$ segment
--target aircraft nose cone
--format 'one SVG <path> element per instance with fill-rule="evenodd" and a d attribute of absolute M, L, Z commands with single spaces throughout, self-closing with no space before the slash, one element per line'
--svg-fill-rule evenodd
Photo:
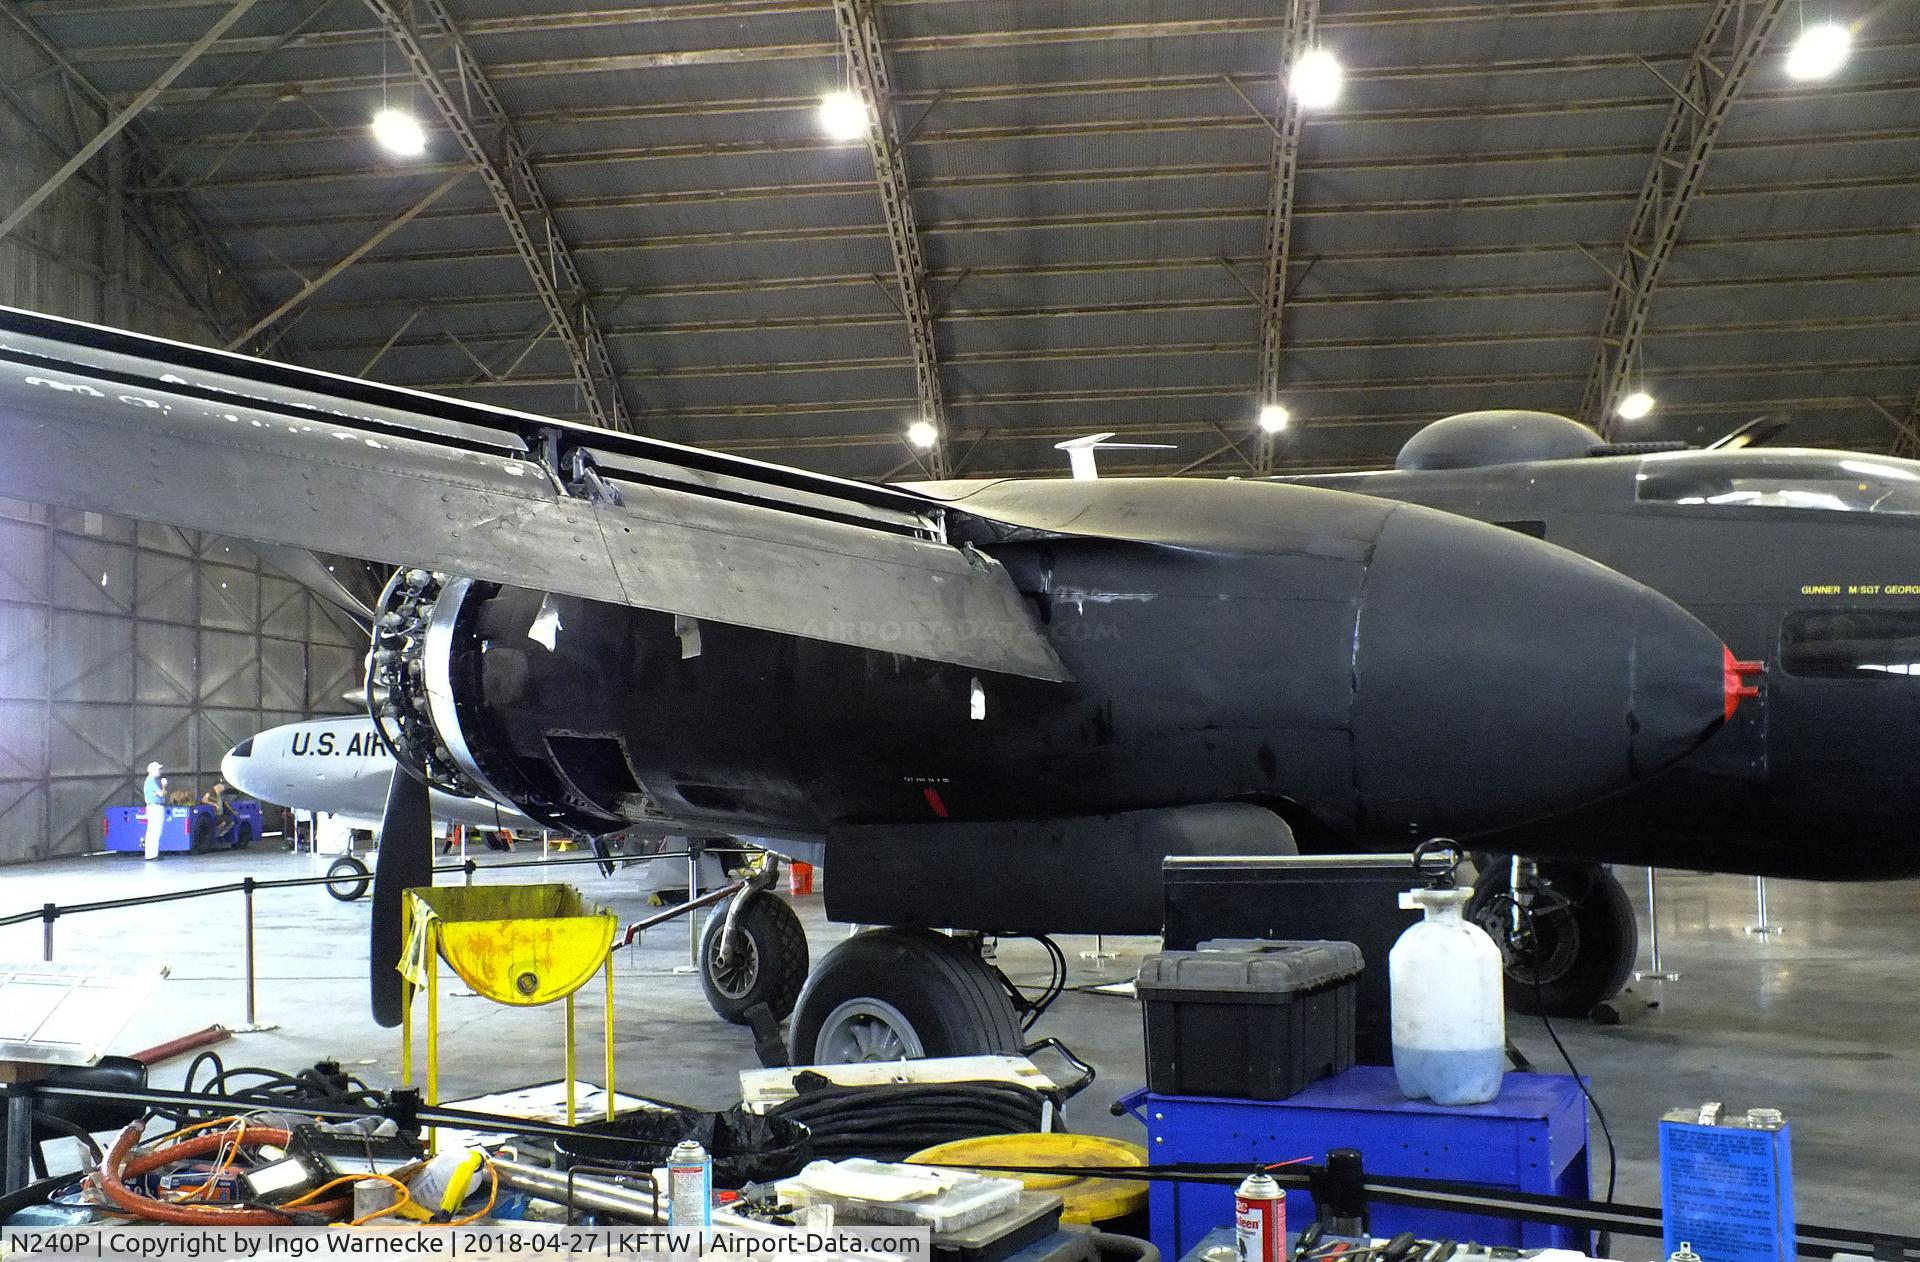
<path fill-rule="evenodd" d="M 1689 753 L 1731 716 L 1739 698 L 1730 693 L 1726 670 L 1731 654 L 1717 636 L 1651 589 L 1643 589 L 1632 657 L 1632 680 L 1628 714 L 1632 737 L 1632 767 L 1639 776 L 1651 775 Z"/>
<path fill-rule="evenodd" d="M 248 783 L 253 764 L 251 759 L 253 738 L 249 737 L 233 748 L 221 759 L 221 779 L 232 788 L 248 796 L 258 796 L 257 788 L 249 788 Z"/>
<path fill-rule="evenodd" d="M 1378 835 L 1472 834 L 1558 814 L 1618 792 L 1686 755 L 1726 720 L 1725 647 L 1704 625 L 1665 597 L 1592 561 L 1511 531 L 1408 505 L 1384 525 L 1374 550 L 1356 641 L 1353 728 L 1361 813 Z"/>

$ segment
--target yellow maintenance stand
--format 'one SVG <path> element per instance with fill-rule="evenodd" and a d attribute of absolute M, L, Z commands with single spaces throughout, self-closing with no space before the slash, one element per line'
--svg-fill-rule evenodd
<path fill-rule="evenodd" d="M 443 959 L 475 993 L 502 1004 L 527 1008 L 565 999 L 566 1123 L 576 1122 L 576 1055 L 574 994 L 599 971 L 605 972 L 604 1082 L 608 1120 L 613 1119 L 615 1095 L 612 941 L 618 925 L 614 912 L 588 901 L 572 886 L 553 883 L 515 886 L 453 886 L 408 889 L 403 910 L 404 947 L 399 967 L 405 981 L 403 1017 L 403 1084 L 413 1084 L 413 994 L 420 989 L 426 993 L 426 1058 L 424 1103 L 438 1104 L 438 1028 L 437 960 Z"/>

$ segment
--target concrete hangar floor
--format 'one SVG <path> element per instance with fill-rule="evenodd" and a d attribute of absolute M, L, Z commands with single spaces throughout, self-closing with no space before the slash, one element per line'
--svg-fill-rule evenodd
<path fill-rule="evenodd" d="M 1744 932 L 1753 919 L 1753 883 L 1735 877 L 1661 874 L 1664 963 L 1683 977 L 1659 987 L 1660 1008 L 1636 1023 L 1613 1029 L 1566 1021 L 1556 1026 L 1609 1116 L 1620 1155 L 1620 1198 L 1658 1203 L 1655 1120 L 1666 1108 L 1710 1099 L 1781 1108 L 1793 1122 L 1798 1208 L 1802 1220 L 1920 1232 L 1920 1206 L 1913 1197 L 1914 1119 L 1920 1117 L 1920 1006 L 1910 1002 L 1920 970 L 1920 883 L 1840 886 L 1771 882 L 1771 916 L 1786 932 L 1764 940 Z M 365 961 L 368 902 L 338 903 L 316 887 L 258 895 L 259 1018 L 279 1028 L 239 1036 L 218 1048 L 226 1062 L 292 1069 L 332 1056 L 379 1088 L 399 1082 L 399 1031 L 378 1028 L 367 1011 Z M 242 909 L 237 894 L 64 918 L 55 924 L 55 959 L 116 968 L 168 965 L 172 974 L 110 1050 L 127 1053 L 217 1022 L 236 1026 L 242 1019 Z M 682 922 L 655 930 L 617 960 L 616 1021 L 620 1089 L 708 1108 L 738 1100 L 737 1072 L 757 1066 L 748 1032 L 714 1019 L 693 978 L 672 973 L 688 950 Z M 1152 939 L 1108 939 L 1118 958 L 1099 968 L 1078 957 L 1092 939 L 1061 939 L 1073 967 L 1071 987 L 1041 1024 L 1098 1067 L 1100 1078 L 1069 1107 L 1071 1128 L 1140 1140 L 1134 1121 L 1109 1115 L 1107 1104 L 1144 1080 L 1138 1005 L 1087 988 L 1131 975 Z M 120 857 L 61 861 L 5 870 L 0 914 L 61 902 L 125 897 L 239 880 L 317 874 L 323 861 L 271 850 L 144 863 Z M 561 1019 L 558 1009 L 508 1010 L 451 989 L 443 1004 L 443 1094 L 450 1098 L 555 1078 L 562 1072 Z M 583 866 L 556 873 L 630 920 L 649 910 L 630 873 L 604 879 Z M 1511 1017 L 1511 1037 L 1544 1072 L 1562 1068 L 1537 1019 Z M 1033 943 L 1003 942 L 998 959 L 1017 982 L 1040 984 L 1047 966 Z M 795 899 L 817 959 L 843 935 L 812 896 Z M 0 930 L 0 960 L 37 960 L 42 928 L 36 923 Z M 582 1043 L 596 1047 L 600 1024 L 598 986 L 581 992 Z M 155 1086 L 178 1086 L 188 1056 L 156 1069 Z M 1652 1258 L 1656 1242 L 1621 1239 L 1617 1257 Z M 483 859 L 477 881 L 534 880 L 533 872 L 488 873 Z M 1644 881 L 1622 872 L 1644 924 Z M 1604 1157 L 1596 1151 L 1596 1194 L 1603 1190 Z"/>

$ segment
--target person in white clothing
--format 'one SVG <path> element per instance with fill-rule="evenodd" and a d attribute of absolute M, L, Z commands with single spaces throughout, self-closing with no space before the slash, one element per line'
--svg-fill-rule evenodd
<path fill-rule="evenodd" d="M 155 761 L 149 763 L 143 787 L 143 795 L 145 806 L 145 829 L 144 850 L 146 860 L 151 861 L 159 857 L 159 848 L 167 812 L 166 801 L 166 791 L 167 779 L 161 775 L 162 763 Z"/>

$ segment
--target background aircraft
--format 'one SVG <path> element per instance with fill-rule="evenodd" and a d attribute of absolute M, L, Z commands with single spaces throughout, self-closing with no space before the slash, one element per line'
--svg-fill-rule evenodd
<path fill-rule="evenodd" d="M 975 946 L 925 926 L 1004 932 L 1152 932 L 1160 925 L 1159 866 L 1168 853 L 1289 853 L 1295 833 L 1384 848 L 1441 832 L 1472 837 L 1564 812 L 1625 788 L 1688 754 L 1723 724 L 1744 687 L 1728 650 L 1703 624 L 1645 586 L 1552 545 L 1446 513 L 1306 487 L 1184 479 L 951 483 L 906 490 L 862 484 L 24 313 L 0 312 L 0 492 L 403 565 L 375 605 L 368 691 L 373 719 L 412 776 L 392 776 L 375 895 L 375 1015 L 396 1022 L 399 894 L 424 881 L 431 803 L 424 786 L 508 800 L 542 823 L 589 833 L 670 820 L 824 849 L 831 917 L 894 927 L 854 936 L 822 962 L 799 997 L 790 1035 L 796 1057 L 1008 1051 L 1020 1045 L 1020 1013 Z M 1711 846 L 1671 855 L 1671 861 L 1712 867 Z"/>
<path fill-rule="evenodd" d="M 1625 983 L 1638 944 L 1631 907 L 1601 862 L 1629 862 L 1827 881 L 1920 876 L 1920 462 L 1846 452 L 1723 445 L 1686 451 L 1683 444 L 1607 446 L 1596 432 L 1567 418 L 1537 412 L 1488 412 L 1450 417 L 1428 426 L 1406 444 L 1393 471 L 1291 478 L 1288 482 L 1380 496 L 1477 518 L 1578 551 L 1673 598 L 1712 628 L 1739 655 L 1771 662 L 1764 691 L 1695 752 L 1629 791 L 1555 817 L 1483 835 L 1472 844 L 1489 851 L 1539 857 L 1548 902 L 1538 916 L 1537 971 L 1551 1011 L 1582 1014 Z M 1519 963 L 1512 998 L 1533 1007 L 1532 969 Z M 1509 869 L 1501 862 L 1487 889 L 1506 888 Z"/>
<path fill-rule="evenodd" d="M 224 781 L 249 797 L 298 810 L 328 813 L 355 829 L 375 830 L 380 824 L 396 763 L 380 742 L 371 719 L 363 715 L 313 720 L 273 727 L 246 739 L 221 760 Z M 491 830 L 505 829 L 537 835 L 542 826 L 508 804 L 430 789 L 430 812 L 437 825 L 459 824 Z"/>
<path fill-rule="evenodd" d="M 221 761 L 226 783 L 253 798 L 294 809 L 332 816 L 336 825 L 372 834 L 379 830 L 397 764 L 381 742 L 372 720 L 363 715 L 305 721 L 264 730 L 235 747 Z M 488 831 L 508 830 L 524 838 L 535 838 L 547 828 L 508 804 L 489 799 L 428 789 L 429 806 L 436 836 L 455 824 Z M 642 853 L 627 857 L 626 863 L 644 865 L 634 888 L 640 894 L 671 893 L 688 888 L 685 859 L 652 860 Z M 726 884 L 726 860 L 739 852 L 732 839 L 701 839 L 714 845 L 701 859 L 700 891 Z M 659 840 L 659 836 L 620 839 L 618 845 L 603 836 L 585 839 L 605 861 L 604 873 L 611 876 L 622 846 Z M 335 866 L 366 873 L 355 863 Z M 358 889 L 350 883 L 337 888 Z"/>

